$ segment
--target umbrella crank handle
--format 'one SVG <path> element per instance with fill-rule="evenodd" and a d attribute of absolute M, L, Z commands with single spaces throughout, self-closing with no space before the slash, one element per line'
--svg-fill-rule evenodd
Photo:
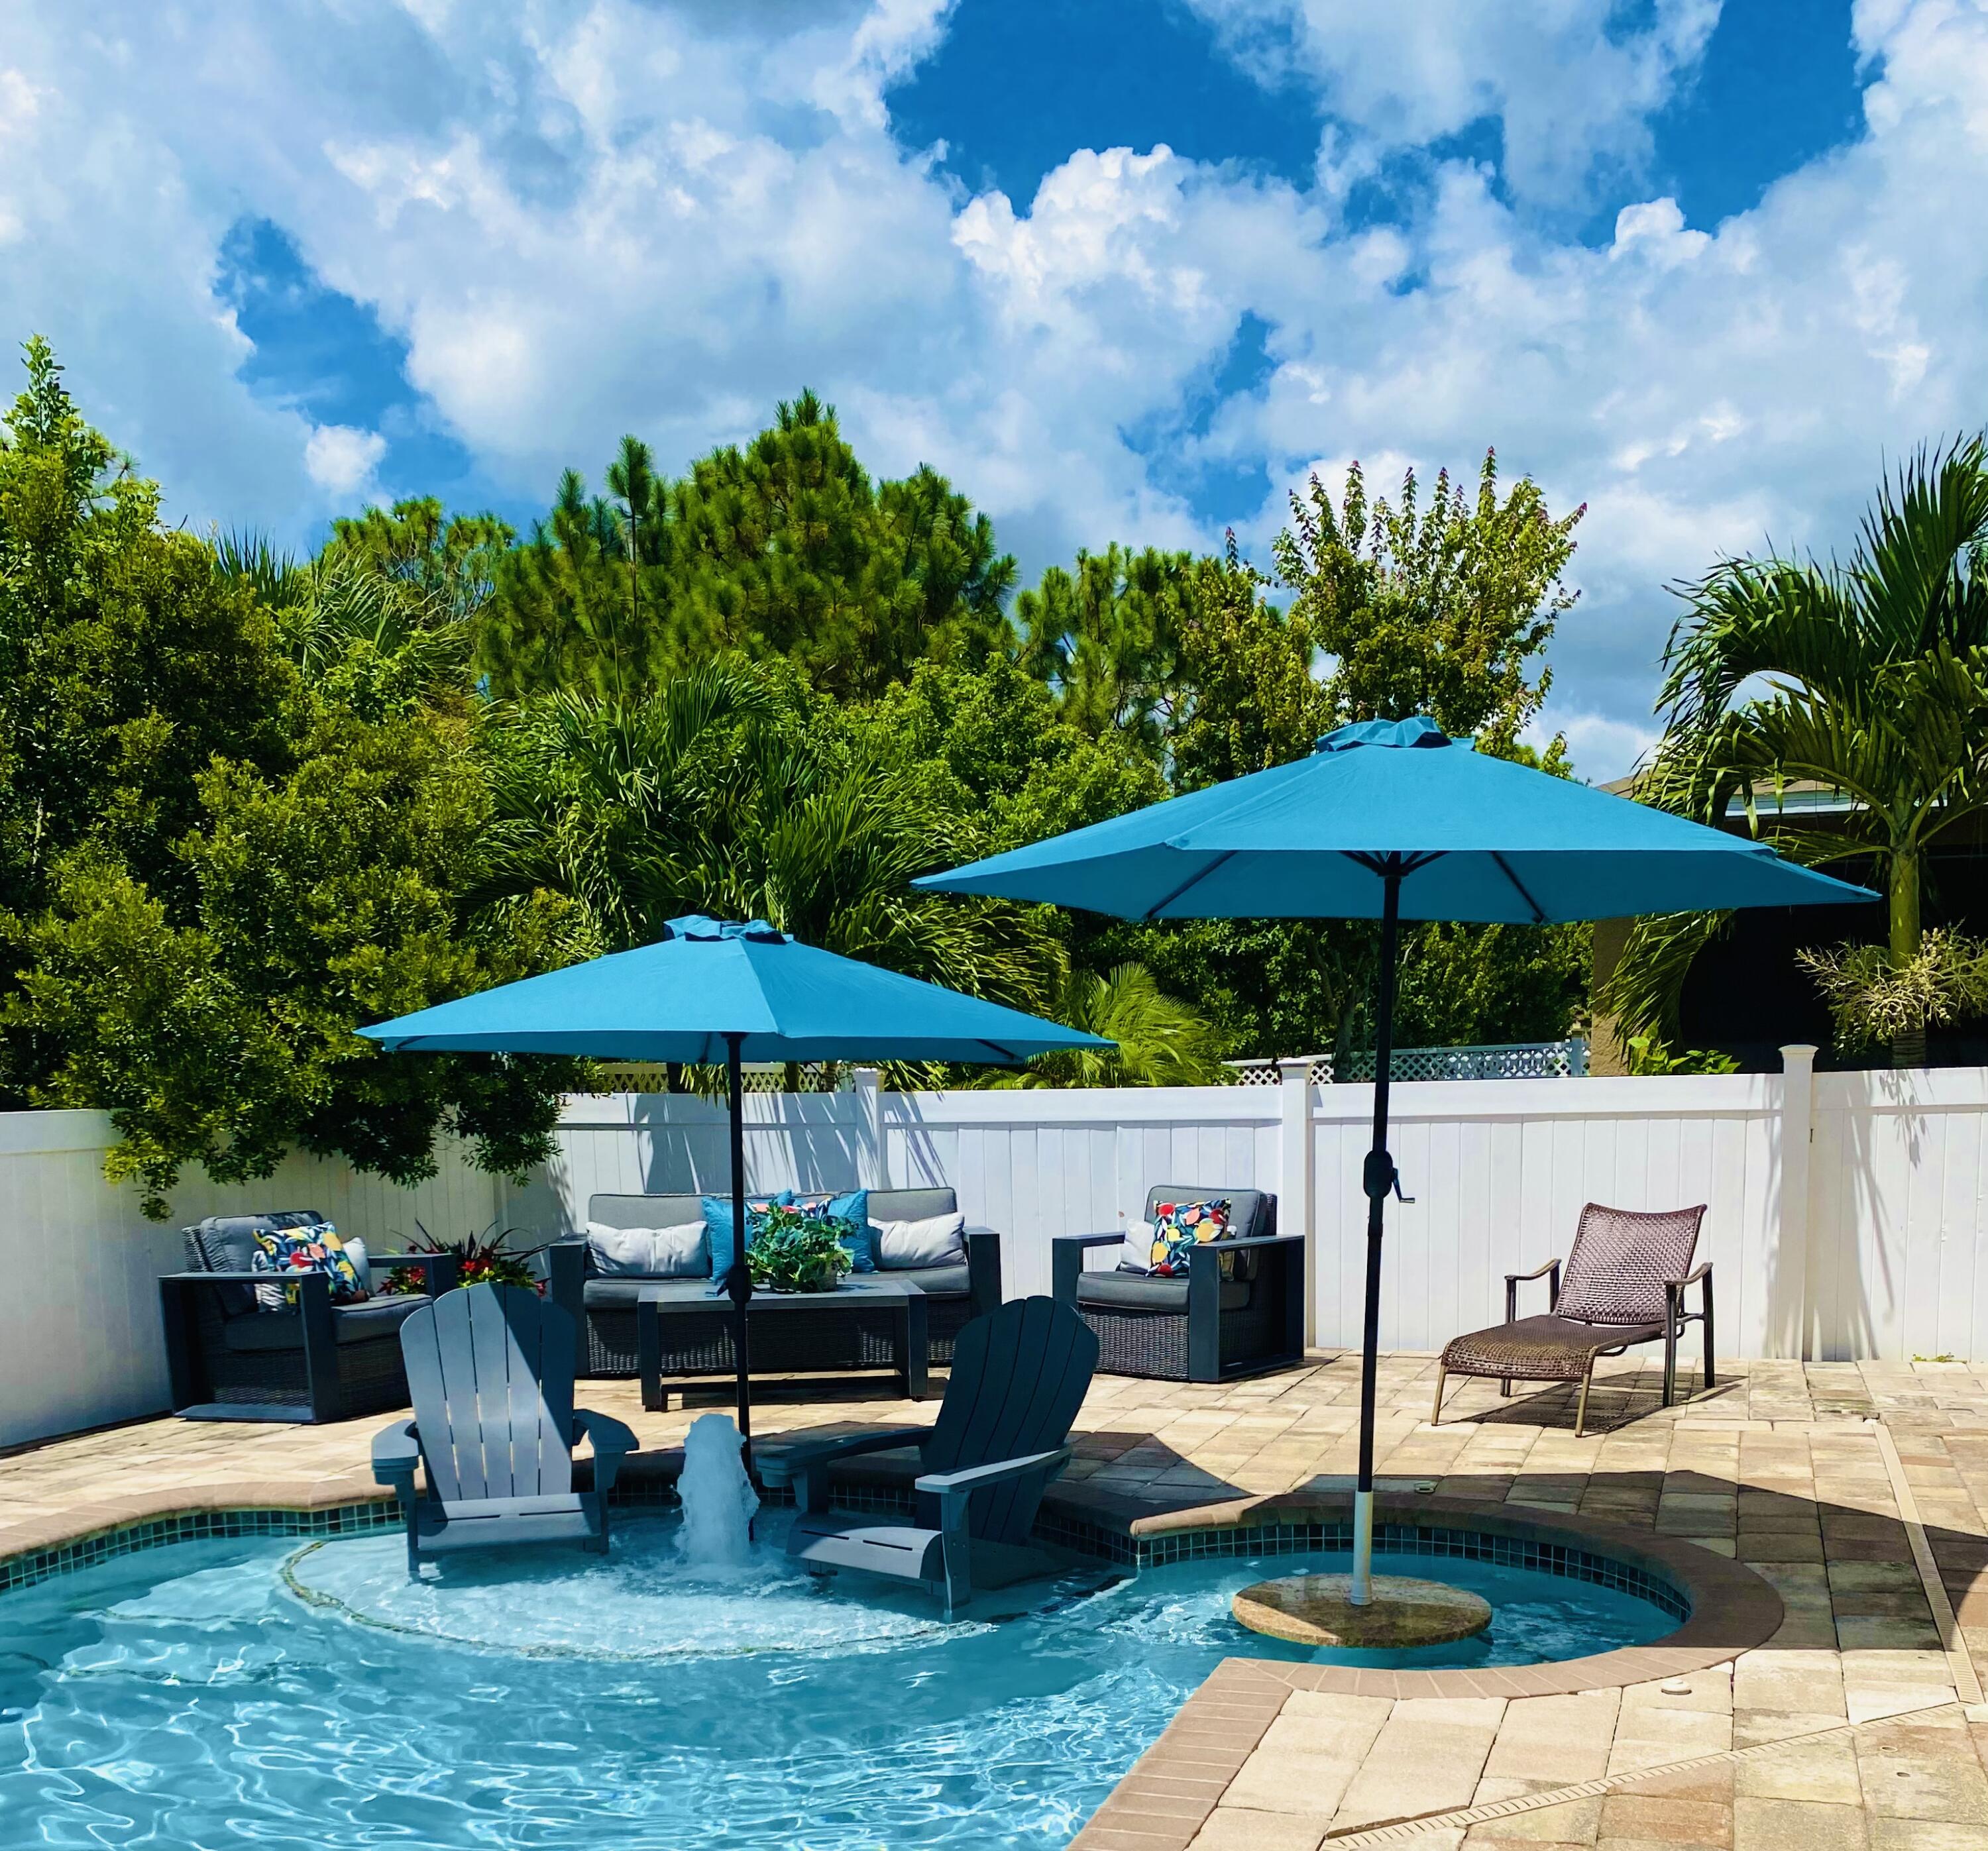
<path fill-rule="evenodd" d="M 1370 1151 L 1364 1162 L 1364 1192 L 1371 1199 L 1384 1199 L 1391 1192 L 1403 1204 L 1413 1204 L 1416 1199 L 1405 1195 L 1401 1190 L 1400 1177 L 1389 1153 L 1384 1151 Z"/>

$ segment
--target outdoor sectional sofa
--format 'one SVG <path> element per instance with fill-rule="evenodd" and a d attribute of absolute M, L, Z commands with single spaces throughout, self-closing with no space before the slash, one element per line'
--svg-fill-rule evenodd
<path fill-rule="evenodd" d="M 159 1280 L 173 1411 L 186 1418 L 215 1420 L 326 1422 L 404 1407 L 409 1400 L 398 1329 L 407 1315 L 455 1283 L 455 1256 L 422 1253 L 368 1256 L 374 1277 L 398 1265 L 416 1268 L 425 1275 L 426 1292 L 374 1297 L 351 1304 L 333 1304 L 330 1275 L 321 1272 L 279 1275 L 252 1270 L 256 1229 L 305 1227 L 324 1218 L 308 1211 L 212 1218 L 183 1231 L 189 1270 Z M 255 1290 L 280 1284 L 295 1294 L 295 1308 L 265 1309 Z"/>
<path fill-rule="evenodd" d="M 1193 1248 L 1187 1276 L 1155 1277 L 1120 1269 L 1086 1271 L 1084 1262 L 1091 1249 L 1123 1244 L 1124 1231 L 1056 1238 L 1053 1241 L 1053 1295 L 1077 1309 L 1100 1340 L 1100 1370 L 1107 1373 L 1181 1381 L 1218 1382 L 1288 1366 L 1303 1356 L 1304 1238 L 1276 1235 L 1276 1196 L 1259 1190 L 1159 1184 L 1149 1191 L 1142 1218 L 1151 1221 L 1158 1204 L 1229 1201 L 1236 1235 Z"/>
<path fill-rule="evenodd" d="M 851 1299 L 844 1307 L 831 1294 L 806 1318 L 784 1319 L 753 1329 L 752 1364 L 755 1374 L 845 1373 L 898 1366 L 894 1310 Z M 584 1239 L 560 1241 L 548 1249 L 549 1295 L 576 1318 L 583 1332 L 582 1373 L 592 1376 L 634 1376 L 641 1373 L 637 1309 L 644 1288 L 661 1282 L 641 1275 L 600 1275 L 593 1270 L 589 1245 Z M 920 1287 L 925 1299 L 928 1363 L 949 1363 L 957 1333 L 972 1318 L 994 1310 L 1002 1302 L 1000 1236 L 990 1228 L 968 1228 L 965 1264 L 908 1270 L 902 1276 Z M 732 1310 L 722 1295 L 713 1297 L 708 1314 L 664 1319 L 660 1372 L 663 1378 L 730 1375 L 734 1368 Z M 702 1198 L 696 1194 L 596 1194 L 588 1201 L 588 1221 L 610 1228 L 657 1228 L 685 1224 L 700 1218 Z M 957 1212 L 956 1195 L 950 1187 L 869 1191 L 871 1221 L 913 1220 Z"/>

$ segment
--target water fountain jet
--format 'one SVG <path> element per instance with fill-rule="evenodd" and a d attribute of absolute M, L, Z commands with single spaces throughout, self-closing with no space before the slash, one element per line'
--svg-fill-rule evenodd
<path fill-rule="evenodd" d="M 760 1503 L 742 1464 L 742 1437 L 732 1415 L 711 1412 L 699 1417 L 689 1429 L 684 1447 L 684 1464 L 677 1484 L 683 1520 L 677 1544 L 684 1560 L 693 1566 L 739 1567 L 750 1560 L 752 1518 Z"/>

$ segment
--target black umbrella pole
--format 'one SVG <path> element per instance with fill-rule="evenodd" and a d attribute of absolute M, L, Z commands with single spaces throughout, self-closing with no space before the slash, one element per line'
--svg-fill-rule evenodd
<path fill-rule="evenodd" d="M 725 1286 L 735 1311 L 734 1348 L 736 1367 L 736 1421 L 742 1437 L 743 1461 L 749 1476 L 751 1470 L 749 1326 L 746 1308 L 752 1292 L 746 1256 L 749 1231 L 746 1219 L 741 1052 L 742 1036 L 733 1034 L 725 1035 L 733 1220 L 733 1256 Z"/>
<path fill-rule="evenodd" d="M 1354 1508 L 1354 1561 L 1348 1599 L 1356 1606 L 1371 1603 L 1374 1437 L 1384 1201 L 1395 1183 L 1395 1168 L 1387 1147 L 1393 1030 L 1398 945 L 1400 872 L 1391 866 L 1384 876 L 1384 904 L 1376 1002 L 1375 1071 L 1371 1147 L 1364 1167 L 1364 1186 L 1368 1201 L 1357 1474 Z"/>

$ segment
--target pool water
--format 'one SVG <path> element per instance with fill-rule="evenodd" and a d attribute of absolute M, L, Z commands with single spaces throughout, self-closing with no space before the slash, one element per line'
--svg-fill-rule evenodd
<path fill-rule="evenodd" d="M 567 1551 L 503 1552 L 449 1564 L 442 1578 L 410 1586 L 400 1536 L 196 1543 L 141 1553 L 0 1599 L 0 1846 L 400 1847 L 407 1851 L 654 1851 L 1060 1847 L 1223 1656 L 1430 1666 L 1531 1663 L 1651 1641 L 1677 1623 L 1650 1603 L 1592 1584 L 1476 1562 L 1376 1556 L 1380 1572 L 1436 1574 L 1484 1594 L 1497 1613 L 1486 1635 L 1428 1653 L 1319 1653 L 1246 1633 L 1228 1613 L 1233 1591 L 1268 1574 L 1345 1569 L 1343 1555 L 1215 1559 L 1124 1575 L 1102 1568 L 984 1597 L 952 1623 L 921 1593 L 848 1576 L 823 1584 L 787 1569 L 775 1512 L 749 1569 L 693 1573 L 678 1560 L 671 1518 L 626 1521 L 607 1562 Z"/>

